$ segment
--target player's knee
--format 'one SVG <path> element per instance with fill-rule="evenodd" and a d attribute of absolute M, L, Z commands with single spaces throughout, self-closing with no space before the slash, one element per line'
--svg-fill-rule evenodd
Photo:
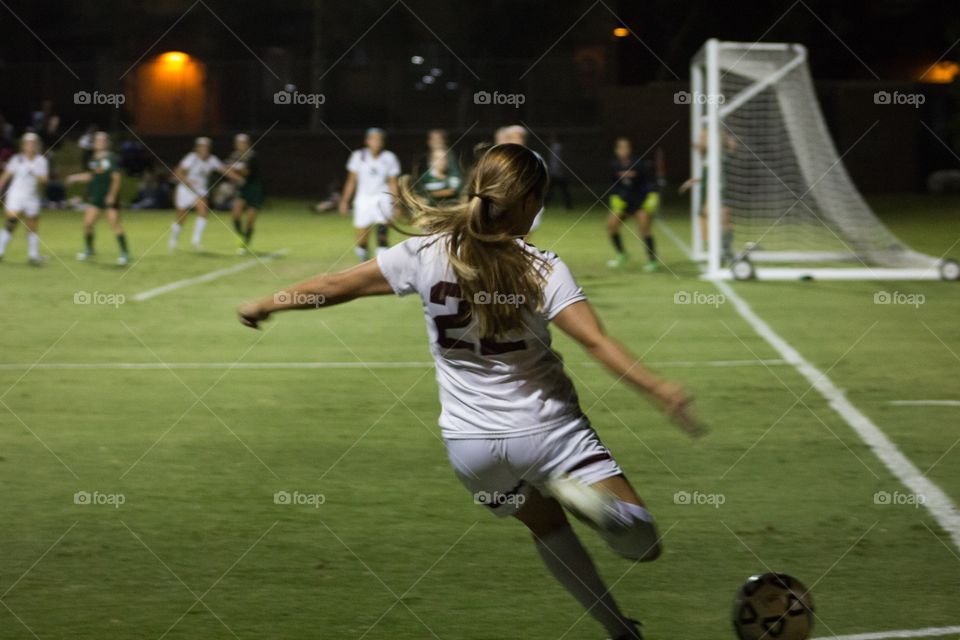
<path fill-rule="evenodd" d="M 13 232 L 17 225 L 17 219 L 14 217 L 7 217 L 4 224 L 4 228 L 9 232 Z"/>
<path fill-rule="evenodd" d="M 660 539 L 654 519 L 647 509 L 640 505 L 625 502 L 617 500 L 614 506 L 616 513 L 616 525 L 600 533 L 611 549 L 623 557 L 640 562 L 649 562 L 657 559 L 663 553 Z"/>
<path fill-rule="evenodd" d="M 652 522 L 635 521 L 630 527 L 614 531 L 608 532 L 604 535 L 609 546 L 618 554 L 628 559 L 640 562 L 650 562 L 655 560 L 662 554 L 662 548 L 656 527 Z"/>

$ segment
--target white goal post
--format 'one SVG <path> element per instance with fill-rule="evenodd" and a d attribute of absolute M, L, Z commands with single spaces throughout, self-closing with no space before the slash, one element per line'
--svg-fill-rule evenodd
<path fill-rule="evenodd" d="M 807 49 L 800 44 L 723 42 L 711 38 L 692 59 L 690 92 L 691 174 L 694 179 L 691 197 L 692 246 L 695 259 L 706 262 L 705 277 L 715 279 L 957 279 L 960 275 L 958 264 L 914 251 L 893 235 L 874 213 L 851 180 L 834 145 L 819 107 L 807 63 Z"/>

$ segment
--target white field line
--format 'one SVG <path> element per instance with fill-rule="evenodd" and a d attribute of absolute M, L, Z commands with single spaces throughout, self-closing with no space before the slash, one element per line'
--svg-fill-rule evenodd
<path fill-rule="evenodd" d="M 713 281 L 714 285 L 728 298 L 742 318 L 762 337 L 816 389 L 869 447 L 892 474 L 914 493 L 924 497 L 923 505 L 950 536 L 955 546 L 960 550 L 960 512 L 947 495 L 921 472 L 872 421 L 849 401 L 842 390 L 825 374 L 818 370 L 756 314 L 748 304 L 725 281 Z M 685 243 L 662 221 L 658 221 L 658 227 L 692 260 L 692 255 Z"/>
<path fill-rule="evenodd" d="M 247 269 L 263 262 L 268 262 L 287 253 L 287 248 L 231 266 L 194 277 L 177 281 L 138 293 L 132 296 L 132 300 L 139 302 L 147 300 L 172 291 L 196 284 L 207 282 Z"/>
<path fill-rule="evenodd" d="M 937 406 L 960 407 L 960 400 L 897 400 L 895 401 L 889 401 L 888 404 L 895 406 Z"/>
<path fill-rule="evenodd" d="M 0 363 L 0 370 L 165 370 L 169 369 L 192 370 L 214 370 L 237 369 L 273 370 L 322 369 L 407 369 L 432 368 L 435 364 L 431 361 L 399 361 L 377 362 L 345 361 L 321 361 L 315 362 L 179 362 L 172 363 L 154 362 L 110 362 L 86 363 Z M 650 362 L 645 364 L 657 367 L 682 367 L 686 368 L 707 367 L 771 366 L 787 364 L 784 360 L 773 359 L 764 361 L 752 360 L 678 361 Z M 568 364 L 592 366 L 591 362 Z"/>
<path fill-rule="evenodd" d="M 813 640 L 884 640 L 891 639 L 912 638 L 935 637 L 960 634 L 960 626 L 951 626 L 949 627 L 935 627 L 911 630 L 905 630 L 878 632 L 847 635 L 823 637 L 817 638 Z"/>

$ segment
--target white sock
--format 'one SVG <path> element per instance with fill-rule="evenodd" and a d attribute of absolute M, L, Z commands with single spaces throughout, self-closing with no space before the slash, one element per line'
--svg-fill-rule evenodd
<path fill-rule="evenodd" d="M 358 257 L 361 261 L 366 261 L 369 256 L 368 250 L 365 247 L 355 246 L 355 252 Z"/>
<path fill-rule="evenodd" d="M 192 243 L 195 245 L 199 245 L 201 242 L 202 235 L 208 219 L 199 216 L 196 220 L 193 232 Z"/>
<path fill-rule="evenodd" d="M 5 227 L 0 229 L 0 255 L 3 255 L 8 244 L 11 238 L 11 234 Z"/>
<path fill-rule="evenodd" d="M 542 559 L 553 576 L 605 629 L 613 639 L 634 631 L 633 623 L 629 622 L 621 611 L 598 573 L 592 560 L 573 530 L 568 524 L 561 528 L 551 532 L 541 538 L 534 537 L 535 545 Z"/>
<path fill-rule="evenodd" d="M 28 257 L 32 259 L 39 259 L 39 237 L 37 233 L 31 232 L 27 232 L 28 253 Z"/>
<path fill-rule="evenodd" d="M 376 249 L 376 255 L 379 255 L 389 249 L 389 247 L 378 246 Z"/>
<path fill-rule="evenodd" d="M 180 232 L 183 226 L 176 222 L 171 225 L 171 230 L 170 245 L 174 247 L 177 243 Z"/>

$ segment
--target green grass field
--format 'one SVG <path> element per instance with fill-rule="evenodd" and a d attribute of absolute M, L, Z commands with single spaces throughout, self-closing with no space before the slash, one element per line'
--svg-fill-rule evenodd
<path fill-rule="evenodd" d="M 301 203 L 275 203 L 262 216 L 255 246 L 262 253 L 286 249 L 287 255 L 137 302 L 135 294 L 252 260 L 236 256 L 227 221 L 210 221 L 203 253 L 166 251 L 169 211 L 125 214 L 135 264 L 125 269 L 111 265 L 117 250 L 105 223 L 99 228 L 97 263 L 74 262 L 81 240 L 79 213 L 49 211 L 42 219 L 41 235 L 50 261 L 40 269 L 27 266 L 21 230 L 0 267 L 0 497 L 0 639 L 206 638 L 375 639 L 603 638 L 603 632 L 549 577 L 519 523 L 496 520 L 475 504 L 450 471 L 435 422 L 439 409 L 418 300 L 375 299 L 314 313 L 286 314 L 256 333 L 238 325 L 235 305 L 308 276 L 353 265 L 350 225 L 344 218 L 312 216 Z M 913 498 L 818 392 L 743 320 L 731 303 L 675 304 L 675 295 L 718 293 L 661 232 L 658 243 L 668 269 L 645 275 L 638 262 L 612 272 L 600 209 L 588 213 L 551 211 L 533 242 L 561 254 L 572 267 L 610 330 L 660 372 L 688 384 L 713 431 L 699 442 L 688 441 L 643 400 L 596 366 L 563 335 L 555 338 L 591 419 L 659 520 L 666 552 L 653 564 L 634 565 L 613 555 L 587 528 L 577 527 L 625 609 L 643 620 L 649 639 L 715 640 L 732 637 L 730 608 L 734 592 L 746 576 L 771 569 L 791 573 L 812 587 L 817 606 L 817 636 L 960 625 L 960 551 L 927 510 L 914 504 L 877 504 L 878 491 L 910 503 Z M 836 383 L 956 505 L 960 498 L 960 406 L 895 406 L 901 400 L 960 400 L 960 284 L 938 282 L 752 283 L 733 286 L 773 329 Z M 874 202 L 896 232 L 918 250 L 960 258 L 958 201 L 903 197 Z M 922 294 L 922 304 L 874 304 L 875 293 Z M 689 229 L 678 207 L 665 220 L 684 239 Z M 276 504 L 280 490 L 322 504 Z M 282 363 L 329 363 L 326 368 L 292 368 Z M 77 491 L 105 504 L 75 504 Z M 76 304 L 93 292 L 105 304 Z M 115 363 L 143 363 L 147 368 L 117 369 Z M 627 236 L 634 255 L 641 254 L 639 241 Z"/>

